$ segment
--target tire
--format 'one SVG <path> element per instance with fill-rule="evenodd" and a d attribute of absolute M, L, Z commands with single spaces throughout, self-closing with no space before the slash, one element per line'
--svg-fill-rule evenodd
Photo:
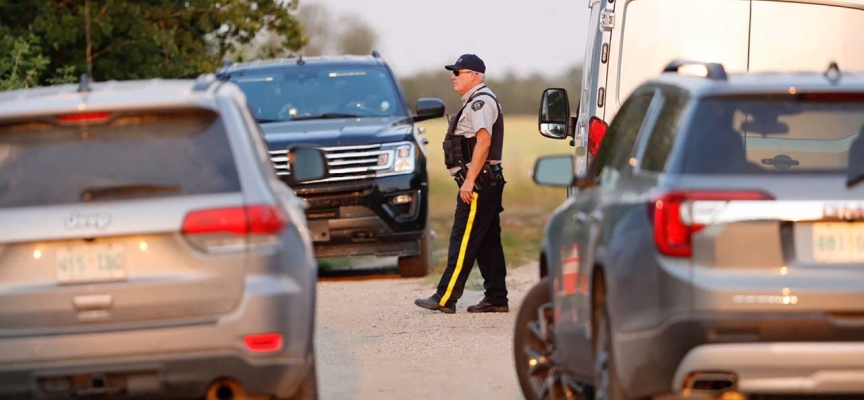
<path fill-rule="evenodd" d="M 289 399 L 293 400 L 318 400 L 318 391 L 317 370 L 315 361 L 313 359 L 309 370 L 300 385 L 297 392 L 294 396 Z"/>
<path fill-rule="evenodd" d="M 429 274 L 433 265 L 433 251 L 432 236 L 427 228 L 420 240 L 420 254 L 414 256 L 398 257 L 398 269 L 400 276 L 404 278 L 423 277 Z"/>
<path fill-rule="evenodd" d="M 597 317 L 597 331 L 595 335 L 595 366 L 594 370 L 595 396 L 595 400 L 626 400 L 627 396 L 623 388 L 617 375 L 613 349 L 613 342 L 611 339 L 611 326 L 608 311 L 604 303 Z"/>
<path fill-rule="evenodd" d="M 590 387 L 570 379 L 557 363 L 554 356 L 555 342 L 553 331 L 554 323 L 552 316 L 552 279 L 547 276 L 539 282 L 527 293 L 520 306 L 516 318 L 513 349 L 517 376 L 523 394 L 526 400 L 564 399 L 590 399 Z M 530 365 L 533 359 L 534 365 Z"/>

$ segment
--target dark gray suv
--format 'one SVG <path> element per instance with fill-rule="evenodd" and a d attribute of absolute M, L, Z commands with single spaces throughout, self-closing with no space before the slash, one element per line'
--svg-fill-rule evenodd
<path fill-rule="evenodd" d="M 631 399 L 678 393 L 765 395 L 862 394 L 864 390 L 864 188 L 864 75 L 841 72 L 835 64 L 823 73 L 761 74 L 727 74 L 720 64 L 674 62 L 659 77 L 640 86 L 624 103 L 603 139 L 587 176 L 574 177 L 572 156 L 540 158 L 533 176 L 539 184 L 574 188 L 576 192 L 548 219 L 540 259 L 543 280 L 530 292 L 518 316 L 515 339 L 515 357 L 521 385 L 527 399 L 592 397 L 599 399 Z M 569 125 L 566 91 L 554 88 L 546 93 L 540 123 Z"/>
<path fill-rule="evenodd" d="M 0 93 L 0 314 L 0 398 L 68 399 L 93 396 L 155 398 L 244 398 L 246 394 L 305 399 L 318 398 L 313 344 L 317 269 L 302 202 L 273 172 L 261 133 L 247 109 L 243 92 L 233 84 L 218 82 L 212 74 L 195 81 L 150 80 L 68 85 Z M 295 150 L 285 155 L 299 181 L 327 178 L 324 155 L 316 149 Z"/>

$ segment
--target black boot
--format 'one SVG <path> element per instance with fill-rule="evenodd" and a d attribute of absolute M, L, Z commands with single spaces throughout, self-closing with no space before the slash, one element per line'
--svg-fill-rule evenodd
<path fill-rule="evenodd" d="M 485 298 L 478 303 L 478 304 L 470 306 L 466 309 L 470 313 L 481 313 L 496 312 L 505 313 L 509 311 L 509 307 L 506 303 L 502 305 L 501 304 L 497 305 L 491 303 Z"/>
<path fill-rule="evenodd" d="M 439 305 L 440 299 L 436 294 L 430 297 L 425 299 L 419 299 L 415 300 L 414 304 L 422 308 L 434 311 L 440 311 L 446 314 L 454 314 L 456 310 L 456 306 L 455 302 L 449 302 L 444 306 Z"/>

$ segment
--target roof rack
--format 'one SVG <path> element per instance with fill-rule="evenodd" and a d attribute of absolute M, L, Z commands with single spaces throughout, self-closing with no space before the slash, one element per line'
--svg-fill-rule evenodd
<path fill-rule="evenodd" d="M 723 65 L 719 63 L 684 60 L 674 60 L 667 65 L 662 72 L 674 72 L 681 75 L 703 77 L 714 80 L 727 80 L 728 78 L 727 74 Z"/>
<path fill-rule="evenodd" d="M 193 91 L 207 91 L 211 87 L 213 83 L 217 82 L 217 78 L 215 74 L 211 73 L 205 73 L 200 75 L 195 81 L 192 88 Z"/>

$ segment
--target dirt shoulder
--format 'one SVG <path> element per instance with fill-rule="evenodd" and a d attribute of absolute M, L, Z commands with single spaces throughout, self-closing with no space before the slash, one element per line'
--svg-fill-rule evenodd
<path fill-rule="evenodd" d="M 449 315 L 423 310 L 413 304 L 414 299 L 429 296 L 434 292 L 429 279 L 393 279 L 386 277 L 371 279 L 323 279 L 319 282 L 316 347 L 321 398 L 325 400 L 366 399 L 523 399 L 516 380 L 512 354 L 512 334 L 515 315 L 524 295 L 537 280 L 538 269 L 536 264 L 509 270 L 507 280 L 510 302 L 510 312 L 505 314 L 468 314 L 465 307 L 481 300 L 483 294 L 470 284 L 458 305 L 456 315 Z"/>

